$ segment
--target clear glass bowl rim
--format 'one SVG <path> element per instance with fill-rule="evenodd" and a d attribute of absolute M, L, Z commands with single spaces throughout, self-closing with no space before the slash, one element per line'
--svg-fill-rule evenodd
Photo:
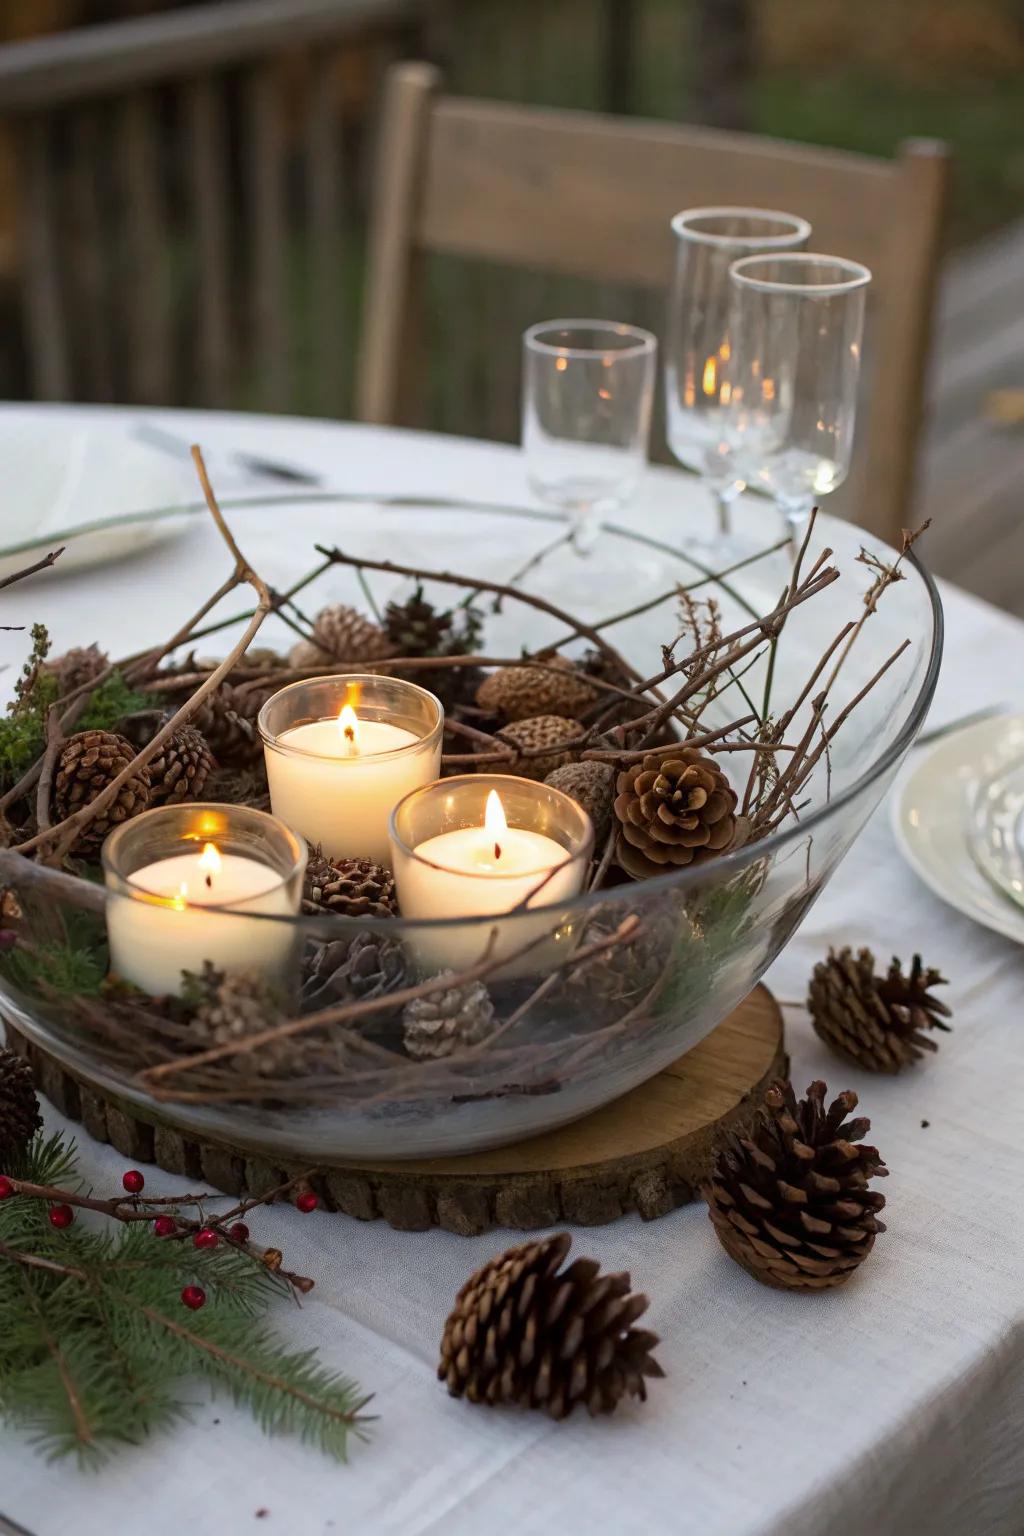
<path fill-rule="evenodd" d="M 671 230 L 677 239 L 726 248 L 755 248 L 759 252 L 790 248 L 794 239 L 807 240 L 813 231 L 810 222 L 800 216 L 779 210 L 737 205 L 717 205 L 683 209 L 670 219 Z M 726 235 L 692 228 L 690 220 L 737 217 L 783 223 L 791 226 L 791 233 L 771 235 Z"/>

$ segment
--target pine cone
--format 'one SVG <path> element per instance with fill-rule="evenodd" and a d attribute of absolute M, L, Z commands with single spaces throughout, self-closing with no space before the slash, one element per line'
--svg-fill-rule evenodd
<path fill-rule="evenodd" d="M 340 603 L 322 608 L 314 620 L 312 639 L 298 641 L 289 654 L 290 664 L 296 668 L 325 666 L 337 660 L 350 662 L 383 660 L 396 654 L 393 644 L 381 627 L 351 607 Z"/>
<path fill-rule="evenodd" d="M 243 1044 L 245 1040 L 283 1021 L 284 1016 L 277 993 L 261 974 L 249 971 L 226 975 L 206 962 L 202 976 L 187 976 L 186 999 L 195 1008 L 190 1022 L 197 1050 L 234 1043 Z M 308 1045 L 302 1038 L 284 1038 L 264 1044 L 240 1056 L 259 1076 L 280 1078 L 302 1074 L 304 1066 L 303 1057 Z"/>
<path fill-rule="evenodd" d="M 840 1093 L 826 1112 L 824 1105 L 826 1085 L 818 1080 L 810 1085 L 805 1099 L 797 1103 L 791 1084 L 779 1082 L 770 1087 L 750 1137 L 731 1135 L 718 1158 L 710 1182 L 703 1192 L 719 1239 L 731 1257 L 759 1281 L 780 1289 L 817 1290 L 842 1285 L 871 1251 L 876 1233 L 886 1230 L 875 1214 L 885 1205 L 885 1196 L 867 1189 L 868 1179 L 888 1174 L 876 1148 L 857 1144 L 871 1126 L 867 1118 L 844 1122 L 858 1101 L 855 1092 Z"/>
<path fill-rule="evenodd" d="M 151 780 L 150 803 L 154 805 L 201 799 L 208 780 L 216 767 L 213 756 L 201 732 L 186 724 L 173 734 L 162 750 L 148 765 Z"/>
<path fill-rule="evenodd" d="M 0 1172 L 10 1157 L 23 1151 L 42 1124 L 30 1066 L 23 1058 L 8 1050 L 0 1049 Z"/>
<path fill-rule="evenodd" d="M 618 775 L 614 811 L 620 825 L 616 846 L 616 858 L 621 867 L 635 879 L 646 878 L 714 856 L 737 843 L 741 820 L 735 816 L 737 796 L 715 761 L 691 748 L 681 748 L 677 755 L 650 754 Z"/>
<path fill-rule="evenodd" d="M 57 680 L 58 697 L 62 697 L 84 686 L 95 682 L 108 665 L 108 658 L 95 643 L 86 648 L 74 647 L 62 655 L 43 662 L 39 669 L 40 676 L 52 676 Z"/>
<path fill-rule="evenodd" d="M 385 630 L 397 656 L 413 658 L 431 656 L 446 657 L 471 655 L 478 646 L 482 629 L 481 615 L 473 606 L 461 606 L 455 610 L 438 611 L 424 598 L 419 585 L 405 603 L 389 603 L 385 612 Z M 409 670 L 404 676 L 439 697 L 446 712 L 453 713 L 462 705 L 471 701 L 483 674 L 478 666 L 460 666 Z"/>
<path fill-rule="evenodd" d="M 405 951 L 398 941 L 368 929 L 326 943 L 310 945 L 305 965 L 301 996 L 303 1013 L 358 999 L 377 997 L 401 988 L 405 981 L 407 964 Z"/>
<path fill-rule="evenodd" d="M 629 1274 L 600 1275 L 598 1262 L 580 1257 L 561 1273 L 557 1273 L 571 1246 L 571 1237 L 565 1233 L 514 1247 L 488 1262 L 461 1287 L 443 1332 L 438 1378 L 446 1383 L 450 1394 L 488 1405 L 513 1404 L 543 1410 L 556 1419 L 566 1418 L 579 1403 L 592 1415 L 612 1412 L 625 1396 L 646 1398 L 645 1379 L 665 1375 L 650 1353 L 659 1340 L 655 1334 L 631 1326 L 649 1306 L 646 1296 L 631 1294 Z"/>
<path fill-rule="evenodd" d="M 552 747 L 551 751 L 535 757 L 522 757 L 507 767 L 502 766 L 502 771 L 533 780 L 544 780 L 548 774 L 571 761 L 571 753 L 557 748 L 577 739 L 583 731 L 577 722 L 553 715 L 542 715 L 511 723 L 498 732 L 498 739 L 520 749 L 530 749 Z"/>
<path fill-rule="evenodd" d="M 205 739 L 217 762 L 226 767 L 251 767 L 263 760 L 262 742 L 255 721 L 260 705 L 273 689 L 241 692 L 233 685 L 223 682 L 220 687 L 204 698 L 189 722 Z"/>
<path fill-rule="evenodd" d="M 403 1011 L 404 1044 L 409 1055 L 419 1059 L 438 1059 L 485 1040 L 495 1027 L 494 1006 L 486 987 L 480 980 L 466 985 L 453 985 L 407 1003 Z M 438 975 L 437 980 L 454 978 L 454 972 Z"/>
<path fill-rule="evenodd" d="M 594 825 L 596 842 L 600 844 L 607 834 L 610 825 L 615 788 L 615 772 L 611 765 L 597 761 L 581 761 L 558 768 L 547 775 L 544 782 L 570 796 L 586 811 Z"/>
<path fill-rule="evenodd" d="M 248 807 L 269 812 L 271 808 L 269 790 L 263 764 L 258 762 L 255 766 L 217 771 L 208 782 L 207 793 L 211 800 Z"/>
<path fill-rule="evenodd" d="M 543 715 L 553 715 L 575 719 L 596 701 L 597 693 L 565 658 L 554 655 L 542 658 L 544 665 L 501 668 L 487 676 L 476 691 L 476 702 L 480 708 L 499 715 L 508 723 Z"/>
<path fill-rule="evenodd" d="M 856 956 L 848 946 L 837 953 L 831 948 L 827 960 L 816 965 L 810 982 L 807 1004 L 816 1033 L 833 1049 L 866 1070 L 894 1074 L 921 1058 L 926 1050 L 935 1051 L 939 1046 L 922 1031 L 937 1028 L 948 1032 L 949 1027 L 943 1020 L 952 1016 L 949 1008 L 928 990 L 946 982 L 937 970 L 923 968 L 920 957 L 915 954 L 909 975 L 904 976 L 899 960 L 894 957 L 886 977 L 877 976 L 872 952 L 863 948 Z"/>
<path fill-rule="evenodd" d="M 54 804 L 57 816 L 61 821 L 92 801 L 132 762 L 136 754 L 130 742 L 120 735 L 91 729 L 70 737 L 58 760 L 54 788 Z M 121 788 L 113 803 L 84 829 L 74 845 L 78 853 L 97 849 L 113 827 L 145 810 L 150 800 L 150 774 L 147 767 L 141 767 Z"/>
<path fill-rule="evenodd" d="M 332 912 L 342 916 L 387 918 L 397 915 L 397 904 L 394 878 L 391 872 L 368 859 L 354 858 L 332 862 L 324 856 L 320 845 L 310 855 L 306 871 L 302 906 L 305 912 L 313 914 Z"/>

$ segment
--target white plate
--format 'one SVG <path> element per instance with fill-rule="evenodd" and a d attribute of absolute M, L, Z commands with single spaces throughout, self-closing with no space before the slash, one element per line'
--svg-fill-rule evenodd
<path fill-rule="evenodd" d="M 76 424 L 13 411 L 0 412 L 0 577 L 13 574 L 63 544 L 67 546 L 49 579 L 78 568 L 140 552 L 180 532 L 186 521 L 173 510 L 197 499 L 197 486 L 193 468 L 136 440 L 123 425 L 95 420 Z"/>
<path fill-rule="evenodd" d="M 972 855 L 968 841 L 970 808 L 982 785 L 1015 758 L 1024 756 L 1024 716 L 1000 716 L 957 731 L 936 744 L 911 773 L 893 802 L 892 825 L 899 848 L 916 873 L 941 898 L 972 919 L 1024 945 L 1024 912 L 991 885 Z"/>

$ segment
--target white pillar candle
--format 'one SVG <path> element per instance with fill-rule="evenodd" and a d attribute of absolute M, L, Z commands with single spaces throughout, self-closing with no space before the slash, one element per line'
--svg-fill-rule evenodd
<path fill-rule="evenodd" d="M 508 827 L 499 794 L 492 789 L 487 800 L 484 825 L 443 832 L 417 843 L 410 858 L 395 859 L 395 871 L 401 916 L 413 919 L 459 918 L 506 914 L 516 907 L 549 909 L 579 893 L 587 863 L 553 838 L 528 828 Z M 482 924 L 460 929 L 454 925 L 439 932 L 423 931 L 410 938 L 422 963 L 433 968 L 466 969 L 482 959 L 494 928 Z M 559 913 L 549 910 L 535 919 L 516 918 L 498 925 L 490 955 L 495 958 L 510 955 L 546 933 L 554 935 L 559 926 Z M 547 945 L 540 945 L 502 969 L 502 975 L 529 972 L 552 960 Z"/>
<path fill-rule="evenodd" d="M 252 913 L 292 919 L 298 910 L 299 889 L 291 890 L 276 870 L 252 858 L 221 852 L 209 842 L 201 849 L 152 861 L 127 875 L 126 882 L 139 896 L 111 893 L 106 910 L 112 972 L 153 995 L 181 994 L 183 971 L 201 973 L 205 960 L 228 973 L 251 969 L 274 976 L 287 970 L 295 942 L 295 925 L 262 921 Z"/>
<path fill-rule="evenodd" d="M 359 717 L 347 703 L 338 717 L 300 724 L 282 731 L 265 753 L 273 814 L 312 845 L 322 844 L 328 858 L 362 857 L 386 866 L 390 861 L 387 827 L 392 808 L 410 791 L 436 778 L 440 770 L 440 735 L 432 747 L 411 730 L 384 720 Z"/>

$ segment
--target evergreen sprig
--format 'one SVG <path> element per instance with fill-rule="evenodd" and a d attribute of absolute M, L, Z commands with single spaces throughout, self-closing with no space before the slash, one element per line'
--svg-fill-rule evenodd
<path fill-rule="evenodd" d="M 290 1350 L 270 1332 L 263 1318 L 269 1303 L 289 1292 L 281 1278 L 230 1243 L 197 1250 L 188 1239 L 155 1238 L 148 1222 L 96 1225 L 92 1217 L 59 1231 L 50 1224 L 46 1201 L 16 1193 L 0 1205 L 0 1418 L 23 1429 L 49 1458 L 73 1455 L 85 1466 L 99 1464 L 120 1445 L 136 1444 L 188 1414 L 182 1385 L 197 1376 L 247 1406 L 266 1433 L 293 1433 L 344 1460 L 350 1434 L 365 1434 L 365 1401 L 356 1384 L 317 1365 L 312 1352 Z M 38 1136 L 7 1173 L 15 1179 L 74 1190 L 77 1180 L 73 1147 L 59 1135 L 46 1140 Z M 200 1312 L 184 1309 L 180 1293 L 186 1284 L 200 1284 L 208 1297 Z"/>

